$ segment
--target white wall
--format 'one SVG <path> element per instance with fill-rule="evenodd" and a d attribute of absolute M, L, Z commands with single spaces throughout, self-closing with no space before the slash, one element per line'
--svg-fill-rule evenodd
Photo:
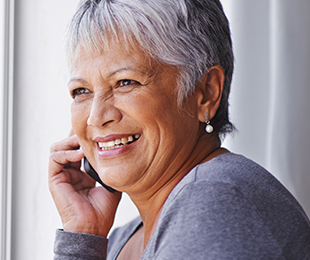
<path fill-rule="evenodd" d="M 77 6 L 77 0 L 16 0 L 15 63 L 14 136 L 13 201 L 12 260 L 33 260 L 52 259 L 53 241 L 56 228 L 61 226 L 61 222 L 49 192 L 47 181 L 47 173 L 49 150 L 51 144 L 66 137 L 70 130 L 70 108 L 71 100 L 67 87 L 69 76 L 65 59 L 64 42 L 66 27 Z M 125 205 L 120 207 L 116 224 L 120 225 L 127 221 L 121 216 L 133 217 L 137 214 L 132 205 L 128 203 L 128 198 L 124 196 Z"/>
<path fill-rule="evenodd" d="M 70 129 L 70 121 L 69 110 L 70 100 L 67 94 L 66 85 L 68 77 L 64 55 L 63 40 L 67 22 L 74 11 L 75 1 L 45 0 L 16 0 L 15 64 L 14 137 L 14 151 L 13 202 L 12 259 L 21 260 L 27 260 L 52 259 L 52 254 L 54 231 L 56 227 L 61 225 L 48 190 L 47 179 L 47 168 L 50 144 L 55 141 L 64 137 Z"/>

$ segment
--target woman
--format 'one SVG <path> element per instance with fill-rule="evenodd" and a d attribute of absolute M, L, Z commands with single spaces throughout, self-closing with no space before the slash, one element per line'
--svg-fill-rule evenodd
<path fill-rule="evenodd" d="M 221 147 L 221 138 L 234 129 L 228 118 L 228 99 L 233 69 L 233 57 L 229 26 L 219 0 L 161 0 L 153 1 L 131 0 L 88 0 L 81 2 L 79 8 L 72 21 L 69 32 L 68 49 L 71 71 L 69 90 L 73 99 L 71 111 L 73 132 L 70 137 L 52 146 L 49 167 L 49 186 L 63 223 L 63 230 L 57 230 L 55 245 L 55 259 L 298 259 L 310 259 L 310 231 L 309 220 L 301 207 L 288 191 L 266 170 L 240 155 L 236 155 Z M 138 208 L 140 216 L 125 226 L 113 231 L 107 239 L 122 192 L 126 192 Z M 104 183 L 117 191 L 113 192 L 95 185 L 95 181 L 81 169 L 81 161 L 86 157 Z"/>

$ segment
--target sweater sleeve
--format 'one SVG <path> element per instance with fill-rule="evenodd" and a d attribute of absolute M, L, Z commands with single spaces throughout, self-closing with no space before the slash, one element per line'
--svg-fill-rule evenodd
<path fill-rule="evenodd" d="M 54 260 L 105 260 L 106 258 L 108 239 L 104 238 L 104 237 L 86 234 L 68 232 L 61 230 L 57 230 L 55 239 L 54 248 Z"/>

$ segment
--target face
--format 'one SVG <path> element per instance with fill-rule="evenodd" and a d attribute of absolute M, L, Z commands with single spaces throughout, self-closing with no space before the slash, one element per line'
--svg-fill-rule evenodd
<path fill-rule="evenodd" d="M 74 64 L 72 68 L 69 89 L 73 99 L 71 110 L 72 116 L 72 127 L 78 137 L 81 146 L 86 156 L 101 178 L 106 184 L 120 191 L 132 191 L 140 189 L 148 189 L 157 185 L 161 185 L 175 174 L 190 155 L 196 145 L 199 128 L 195 95 L 188 99 L 186 106 L 186 112 L 181 112 L 177 105 L 177 80 L 178 72 L 175 67 L 157 63 L 138 50 L 127 51 L 119 45 L 112 43 L 110 49 L 97 56 L 91 57 L 81 48 L 77 49 Z"/>

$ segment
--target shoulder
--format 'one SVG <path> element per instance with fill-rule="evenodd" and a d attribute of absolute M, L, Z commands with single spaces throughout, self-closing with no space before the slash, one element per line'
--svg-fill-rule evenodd
<path fill-rule="evenodd" d="M 206 204 L 215 199 L 216 201 L 224 199 L 233 199 L 237 196 L 242 197 L 250 203 L 260 208 L 259 204 L 263 203 L 264 207 L 271 202 L 276 203 L 281 198 L 289 199 L 294 206 L 299 207 L 298 203 L 282 184 L 264 168 L 252 161 L 240 155 L 228 153 L 219 156 L 203 164 L 197 166 L 188 173 L 183 179 L 174 189 L 169 196 L 165 206 L 174 206 L 174 202 L 180 199 L 186 203 L 187 199 L 192 201 L 196 197 L 195 203 L 199 201 L 199 197 L 205 198 L 202 202 Z"/>
<path fill-rule="evenodd" d="M 154 253 L 171 252 L 175 249 L 177 253 L 189 254 L 197 260 L 197 253 L 206 256 L 218 258 L 223 258 L 231 256 L 245 256 L 260 259 L 265 255 L 267 258 L 272 256 L 277 257 L 282 255 L 283 249 L 287 246 L 298 246 L 298 242 L 288 241 L 296 239 L 294 234 L 301 235 L 303 241 L 309 241 L 309 223 L 297 201 L 290 194 L 270 173 L 260 166 L 242 156 L 231 154 L 227 154 L 218 157 L 193 169 L 175 188 L 169 196 L 164 206 L 158 226 L 152 242 Z M 197 248 L 194 252 L 188 248 Z"/>
<path fill-rule="evenodd" d="M 227 153 L 219 156 L 209 161 L 194 168 L 175 188 L 170 195 L 172 201 L 176 198 L 189 195 L 194 196 L 201 196 L 201 194 L 214 194 L 217 198 L 228 197 L 238 194 L 248 201 L 251 204 L 256 207 L 258 211 L 267 213 L 274 210 L 275 206 L 279 210 L 283 204 L 286 207 L 292 206 L 301 214 L 306 217 L 302 208 L 297 201 L 292 195 L 274 176 L 261 166 L 243 156 L 231 153 Z"/>

